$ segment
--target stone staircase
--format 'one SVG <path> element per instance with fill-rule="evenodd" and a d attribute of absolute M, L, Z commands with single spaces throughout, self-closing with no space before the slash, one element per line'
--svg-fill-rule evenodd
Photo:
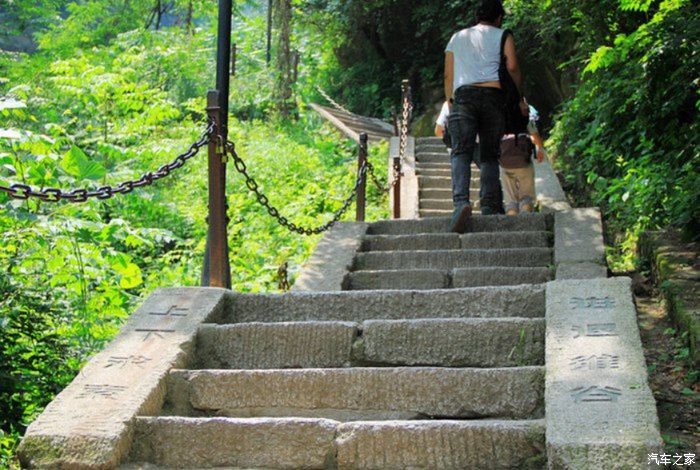
<path fill-rule="evenodd" d="M 419 214 L 421 218 L 451 216 L 454 207 L 452 200 L 452 186 L 450 156 L 442 140 L 438 138 L 432 137 L 428 138 L 417 138 L 415 146 L 416 170 L 419 188 Z M 472 163 L 472 175 L 470 191 L 470 198 L 476 214 L 479 210 L 479 179 L 480 169 Z"/>
<path fill-rule="evenodd" d="M 339 224 L 321 241 L 290 294 L 243 294 L 211 288 L 175 288 L 158 290 L 134 313 L 115 340 L 94 358 L 29 428 L 17 453 L 23 467 L 81 469 L 211 468 L 326 469 L 550 469 L 645 468 L 647 453 L 662 448 L 653 399 L 648 385 L 628 278 L 606 279 L 600 213 L 593 209 L 571 209 L 558 195 L 558 181 L 546 167 L 541 187 L 557 186 L 539 198 L 555 212 L 514 217 L 474 215 L 464 235 L 446 232 L 452 207 L 448 155 L 437 139 L 419 139 L 415 149 L 421 219 Z"/>
<path fill-rule="evenodd" d="M 472 233 L 462 236 L 445 233 L 446 218 L 372 223 L 355 262 L 359 270 L 350 274 L 352 284 L 367 289 L 438 289 L 456 287 L 450 290 L 327 293 L 236 297 L 218 322 L 200 325 L 192 367 L 168 372 L 165 405 L 158 415 L 137 417 L 130 460 L 165 467 L 329 468 L 541 468 L 544 464 L 544 286 L 538 283 L 548 280 L 552 254 L 545 216 L 514 218 L 475 216 Z M 490 238 L 505 246 L 531 246 L 498 250 L 485 248 Z M 466 284 L 490 284 L 489 278 L 501 286 L 461 288 Z"/>

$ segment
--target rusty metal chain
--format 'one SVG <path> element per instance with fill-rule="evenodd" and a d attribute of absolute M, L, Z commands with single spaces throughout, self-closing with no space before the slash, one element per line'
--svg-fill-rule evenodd
<path fill-rule="evenodd" d="M 374 166 L 371 162 L 367 161 L 366 163 L 367 169 L 367 173 L 374 184 L 380 192 L 387 193 L 399 182 L 397 177 L 395 168 L 393 168 L 394 172 L 394 177 L 392 182 L 388 185 L 384 185 L 379 179 L 376 174 L 376 171 Z"/>
<path fill-rule="evenodd" d="M 402 100 L 402 111 L 400 131 L 399 140 L 400 138 L 399 147 L 399 157 L 403 163 L 408 140 L 408 135 L 410 122 L 412 115 L 413 107 L 409 88 L 403 93 Z"/>
<path fill-rule="evenodd" d="M 82 189 L 64 190 L 56 188 L 46 188 L 37 190 L 28 185 L 16 183 L 8 187 L 0 185 L 0 192 L 5 192 L 13 199 L 24 200 L 35 198 L 45 202 L 57 202 L 64 200 L 75 203 L 85 202 L 92 198 L 103 200 L 109 199 L 116 195 L 129 193 L 137 188 L 149 185 L 156 181 L 166 177 L 175 170 L 184 166 L 188 160 L 197 155 L 200 149 L 208 144 L 215 129 L 215 123 L 211 121 L 198 140 L 191 145 L 187 151 L 175 157 L 173 161 L 160 167 L 154 172 L 146 172 L 137 179 L 123 182 L 117 185 L 103 186 L 93 190 Z"/>
<path fill-rule="evenodd" d="M 365 164 L 359 169 L 354 186 L 350 194 L 344 201 L 342 206 L 334 214 L 332 219 L 325 224 L 312 228 L 304 227 L 289 221 L 286 217 L 282 216 L 277 208 L 271 205 L 268 198 L 260 189 L 258 184 L 254 178 L 248 174 L 247 167 L 245 163 L 237 153 L 233 142 L 228 141 L 226 145 L 226 151 L 231 157 L 233 161 L 235 169 L 245 178 L 245 184 L 250 191 L 255 194 L 257 200 L 267 211 L 269 215 L 276 219 L 279 224 L 290 231 L 303 235 L 311 235 L 320 234 L 328 230 L 337 223 L 350 206 L 356 195 L 360 184 L 365 177 L 367 172 L 367 165 Z"/>
<path fill-rule="evenodd" d="M 317 91 L 331 104 L 338 110 L 349 114 L 355 114 L 350 111 L 338 103 L 319 86 L 316 86 Z"/>

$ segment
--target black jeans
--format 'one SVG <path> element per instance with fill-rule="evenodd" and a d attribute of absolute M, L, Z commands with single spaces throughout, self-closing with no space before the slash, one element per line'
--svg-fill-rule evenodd
<path fill-rule="evenodd" d="M 448 122 L 449 131 L 452 139 L 451 163 L 453 187 L 453 202 L 457 208 L 469 203 L 469 186 L 471 175 L 470 165 L 474 155 L 477 134 L 479 139 L 481 177 L 480 178 L 481 186 L 480 193 L 482 214 L 489 215 L 501 212 L 503 206 L 499 172 L 500 143 L 504 133 L 505 124 L 504 109 L 505 104 L 502 90 L 495 88 L 465 86 L 456 90 Z"/>

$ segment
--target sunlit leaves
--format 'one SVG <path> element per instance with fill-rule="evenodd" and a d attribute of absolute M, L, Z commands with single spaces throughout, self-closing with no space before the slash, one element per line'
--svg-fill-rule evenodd
<path fill-rule="evenodd" d="M 79 180 L 91 180 L 96 181 L 102 179 L 106 174 L 106 169 L 100 163 L 93 161 L 80 149 L 76 146 L 72 146 L 65 154 L 61 161 L 61 168 L 67 173 Z"/>

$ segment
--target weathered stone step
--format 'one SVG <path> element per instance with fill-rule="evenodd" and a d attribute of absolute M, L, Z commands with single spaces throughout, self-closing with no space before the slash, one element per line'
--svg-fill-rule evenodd
<path fill-rule="evenodd" d="M 536 284 L 546 283 L 552 279 L 552 271 L 546 267 L 509 267 L 505 268 L 489 267 L 481 268 L 466 268 L 450 270 L 428 269 L 386 270 L 362 270 L 349 273 L 346 281 L 348 290 L 388 290 L 407 289 L 422 290 L 484 286 L 505 285 Z"/>
<path fill-rule="evenodd" d="M 450 156 L 448 153 L 434 152 L 421 152 L 416 154 L 416 161 L 420 163 L 439 163 L 450 162 Z"/>
<path fill-rule="evenodd" d="M 399 421 L 364 421 L 344 423 L 322 419 L 286 418 L 217 418 L 141 417 L 136 420 L 131 460 L 135 462 L 149 462 L 167 468 L 217 467 L 287 469 L 295 468 L 318 469 L 399 469 L 404 468 L 447 469 L 546 468 L 545 447 L 545 426 L 543 420 L 488 420 L 466 421 L 445 420 Z"/>
<path fill-rule="evenodd" d="M 354 264 L 355 270 L 425 269 L 454 269 L 458 268 L 495 266 L 504 267 L 527 267 L 546 266 L 552 263 L 552 250 L 548 248 L 514 248 L 487 250 L 480 249 L 470 250 L 440 250 L 365 252 L 361 252 L 356 255 Z"/>
<path fill-rule="evenodd" d="M 446 189 L 452 189 L 452 178 L 449 176 L 444 177 L 438 176 L 428 176 L 418 175 L 418 182 L 421 189 L 433 188 Z M 476 192 L 476 196 L 473 196 L 473 190 L 470 194 L 470 198 L 474 199 L 474 197 L 478 198 L 478 191 Z"/>
<path fill-rule="evenodd" d="M 368 270 L 349 272 L 346 278 L 347 290 L 407 290 L 412 289 L 417 290 L 446 289 L 451 287 L 451 273 L 446 270 L 424 269 L 411 269 L 409 270 Z"/>
<path fill-rule="evenodd" d="M 486 216 L 477 215 L 471 218 L 469 232 L 499 232 L 522 231 L 548 231 L 547 217 L 543 214 L 523 214 L 516 217 L 512 217 L 496 215 Z M 420 220 L 393 220 L 381 221 L 370 224 L 367 234 L 394 234 L 398 235 L 407 234 L 448 232 L 449 217 Z"/>
<path fill-rule="evenodd" d="M 423 169 L 446 169 L 451 170 L 451 165 L 449 161 L 444 162 L 417 162 L 416 167 L 418 170 Z M 478 171 L 478 168 L 472 166 L 472 172 Z"/>
<path fill-rule="evenodd" d="M 429 210 L 445 210 L 450 211 L 454 210 L 454 204 L 452 200 L 446 199 L 435 199 L 421 198 L 419 201 L 419 205 L 420 209 Z"/>
<path fill-rule="evenodd" d="M 168 468 L 219 467 L 289 469 L 295 468 L 324 469 L 334 458 L 334 438 L 339 423 L 332 420 L 295 418 L 255 418 L 251 419 L 164 417 L 140 417 L 135 420 L 135 429 L 130 458 L 131 462 L 148 462 Z"/>
<path fill-rule="evenodd" d="M 230 294 L 221 317 L 216 320 L 220 323 L 279 322 L 292 321 L 360 321 L 376 319 L 462 318 L 497 318 L 514 316 L 532 318 L 543 317 L 545 308 L 544 285 L 524 285 L 518 286 L 484 287 L 430 291 L 385 291 L 379 295 L 375 292 L 362 291 L 314 292 L 296 292 L 283 295 L 243 294 Z"/>
<path fill-rule="evenodd" d="M 452 215 L 452 210 L 432 209 L 419 209 L 419 216 L 421 219 L 432 218 L 444 218 Z M 477 206 L 472 206 L 475 207 Z"/>
<path fill-rule="evenodd" d="M 277 369 L 300 368 L 335 368 L 355 366 L 391 366 L 412 365 L 446 367 L 506 367 L 543 364 L 544 350 L 544 319 L 512 318 L 498 319 L 371 320 L 360 323 L 338 322 L 254 323 L 226 325 L 205 324 L 200 327 L 197 338 L 196 367 L 200 369 Z"/>
<path fill-rule="evenodd" d="M 361 247 L 361 251 L 397 251 L 420 250 L 469 249 L 527 248 L 532 247 L 546 247 L 551 246 L 552 233 L 543 231 L 526 231 L 520 232 L 470 233 L 461 235 L 454 233 L 435 233 L 400 235 L 365 235 Z"/>
<path fill-rule="evenodd" d="M 543 412 L 544 368 L 537 366 L 505 368 L 455 368 L 409 367 L 261 370 L 174 370 L 169 373 L 166 402 L 172 407 L 166 411 L 179 415 L 190 415 L 201 413 L 235 417 L 316 417 L 347 421 L 363 419 L 422 419 L 435 417 L 450 418 L 478 418 L 491 417 L 514 418 L 540 418 Z"/>
<path fill-rule="evenodd" d="M 296 368 L 322 368 L 345 367 L 351 365 L 352 348 L 357 336 L 359 324 L 350 322 L 316 322 L 245 323 L 225 325 L 205 324 L 199 327 L 197 338 L 197 367 L 213 369 L 273 369 Z"/>
<path fill-rule="evenodd" d="M 452 286 L 457 288 L 466 287 L 506 285 L 535 284 L 540 284 L 545 283 L 553 279 L 552 269 L 546 267 L 484 267 L 478 268 L 455 269 L 452 274 Z"/>
<path fill-rule="evenodd" d="M 452 189 L 431 188 L 429 189 L 419 189 L 419 199 L 437 199 L 446 200 L 452 202 Z M 478 190 L 478 187 L 473 188 Z"/>
<path fill-rule="evenodd" d="M 544 340 L 545 324 L 543 319 L 505 318 L 503 319 L 436 319 L 388 321 L 380 320 L 365 321 L 362 325 L 361 347 L 357 347 L 364 361 L 371 364 L 386 365 L 428 366 L 436 365 L 454 367 L 508 367 L 530 365 L 539 365 L 544 363 Z"/>

